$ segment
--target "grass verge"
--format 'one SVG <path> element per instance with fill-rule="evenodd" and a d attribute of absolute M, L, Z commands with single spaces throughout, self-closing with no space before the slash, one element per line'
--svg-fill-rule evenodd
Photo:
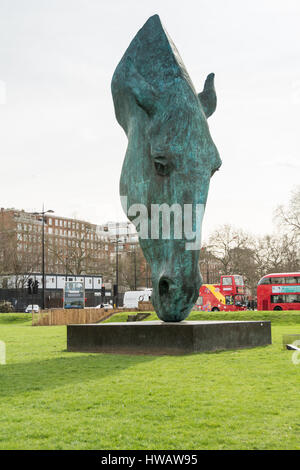
<path fill-rule="evenodd" d="M 292 362 L 292 351 L 283 350 L 281 343 L 282 335 L 288 333 L 300 333 L 299 318 L 300 312 L 288 312 L 290 319 L 285 324 L 285 313 L 277 313 L 272 322 L 272 345 L 253 349 L 181 356 L 127 356 L 103 354 L 66 353 L 66 326 L 31 327 L 31 316 L 12 314 L 0 315 L 0 339 L 6 343 L 7 364 L 0 366 L 0 449 L 209 449 L 300 449 L 300 434 L 299 367 Z M 194 312 L 189 319 L 206 319 L 207 313 Z M 258 312 L 248 312 L 251 318 L 244 311 L 243 319 L 252 319 Z M 222 317 L 217 319 L 234 319 L 223 313 Z"/>

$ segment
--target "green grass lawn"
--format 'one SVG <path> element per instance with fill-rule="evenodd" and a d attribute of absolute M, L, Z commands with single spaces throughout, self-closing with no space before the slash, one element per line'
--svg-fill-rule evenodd
<path fill-rule="evenodd" d="M 292 351 L 283 350 L 281 342 L 284 333 L 300 333 L 300 312 L 261 312 L 217 313 L 193 312 L 189 320 L 226 319 L 272 319 L 272 345 L 253 349 L 181 356 L 141 356 L 77 353 L 67 353 L 66 348 L 66 326 L 31 327 L 31 314 L 0 314 L 0 339 L 6 343 L 7 363 L 0 366 L 0 449 L 216 449 L 300 449 L 300 366 L 292 363 Z M 114 315 L 109 321 L 126 321 L 127 313 Z"/>

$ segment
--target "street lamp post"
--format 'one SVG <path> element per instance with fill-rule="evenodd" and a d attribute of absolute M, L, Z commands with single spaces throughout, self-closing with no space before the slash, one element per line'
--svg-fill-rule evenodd
<path fill-rule="evenodd" d="M 135 292 L 137 289 L 137 271 L 136 267 L 137 269 L 136 260 L 136 247 L 134 247 L 134 282 Z"/>
<path fill-rule="evenodd" d="M 42 218 L 42 310 L 46 309 L 45 308 L 45 216 L 47 213 L 51 213 L 55 212 L 53 210 L 49 210 L 45 211 L 44 208 L 44 203 L 43 206 L 43 210 L 40 212 L 34 212 L 33 215 L 41 216 Z"/>
<path fill-rule="evenodd" d="M 131 250 L 128 252 L 132 254 L 130 255 L 133 255 L 134 269 L 134 289 L 136 292 L 137 288 L 137 269 L 136 252 L 136 246 L 131 245 Z"/>
<path fill-rule="evenodd" d="M 119 243 L 123 243 L 122 239 L 121 241 L 120 238 L 119 227 L 119 223 L 117 223 L 116 226 L 116 239 L 113 243 L 117 244 L 116 245 L 115 254 L 116 252 L 116 280 L 114 296 L 115 298 L 115 305 L 117 309 L 118 307 L 118 300 L 119 280 L 119 255 L 118 257 L 119 249 Z"/>
<path fill-rule="evenodd" d="M 119 240 L 117 237 L 116 242 L 116 281 L 115 298 L 115 303 L 117 309 L 118 307 L 118 274 L 119 276 L 118 267 L 118 252 Z"/>
<path fill-rule="evenodd" d="M 124 244 L 125 247 L 126 245 L 126 238 L 128 242 L 128 233 L 129 233 L 128 229 L 129 223 L 127 223 L 127 231 L 123 240 L 120 240 L 120 236 L 119 227 L 120 225 L 117 221 L 116 226 L 116 240 L 111 243 L 116 243 L 116 250 L 115 248 L 116 258 L 116 282 L 114 291 L 115 303 L 116 308 L 118 308 L 118 300 L 119 280 L 119 261 L 118 257 L 119 249 L 119 243 Z"/>

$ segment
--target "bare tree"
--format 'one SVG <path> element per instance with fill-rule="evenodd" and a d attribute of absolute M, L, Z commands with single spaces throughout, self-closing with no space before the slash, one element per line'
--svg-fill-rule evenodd
<path fill-rule="evenodd" d="M 278 206 L 275 212 L 275 220 L 278 225 L 282 225 L 284 228 L 288 229 L 289 233 L 296 235 L 300 240 L 300 186 L 298 186 L 296 190 L 293 191 L 289 202 L 286 206 L 282 205 Z"/>
<path fill-rule="evenodd" d="M 130 290 L 136 290 L 140 287 L 145 287 L 147 284 L 147 264 L 142 251 L 139 244 L 137 244 L 130 249 L 129 249 L 125 255 L 122 255 L 121 263 L 119 264 L 120 268 L 120 277 L 122 282 L 124 286 Z"/>
<path fill-rule="evenodd" d="M 253 252 L 256 266 L 257 277 L 260 278 L 268 273 L 277 272 L 285 272 L 300 271 L 300 262 L 299 243 L 297 235 L 293 234 L 289 236 L 285 234 L 275 236 L 267 235 L 256 239 Z"/>
<path fill-rule="evenodd" d="M 239 270 L 240 256 L 245 254 L 245 250 L 248 250 L 246 254 L 249 254 L 249 248 L 252 243 L 252 237 L 247 233 L 241 229 L 236 229 L 229 225 L 223 225 L 218 228 L 209 238 L 210 251 L 221 264 L 223 274 L 231 274 L 234 272 L 239 275 L 240 268 Z"/>
<path fill-rule="evenodd" d="M 83 234 L 80 238 L 67 239 L 46 237 L 46 246 L 49 259 L 52 263 L 56 264 L 58 269 L 64 273 L 77 275 L 86 274 L 102 274 L 102 264 L 104 257 L 104 244 L 102 240 L 93 240 L 93 250 Z"/>
<path fill-rule="evenodd" d="M 223 272 L 222 269 L 223 266 L 219 259 L 210 251 L 211 246 L 204 243 L 200 251 L 199 262 L 199 266 L 202 277 L 204 283 L 211 284 L 217 284 L 220 280 L 220 274 Z"/>

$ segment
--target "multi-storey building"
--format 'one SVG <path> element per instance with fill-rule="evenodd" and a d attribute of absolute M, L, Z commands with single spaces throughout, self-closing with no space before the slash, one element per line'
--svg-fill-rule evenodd
<path fill-rule="evenodd" d="M 121 255 L 131 250 L 135 249 L 138 244 L 138 236 L 135 227 L 132 223 L 128 222 L 108 222 L 103 225 L 98 225 L 96 230 L 99 238 L 105 242 L 109 253 L 110 258 L 115 258 L 115 254 L 117 251 L 120 257 Z"/>
<path fill-rule="evenodd" d="M 134 225 L 128 222 L 111 222 L 101 225 L 97 225 L 86 221 L 59 216 L 53 213 L 47 213 L 43 216 L 37 213 L 14 209 L 1 209 L 0 211 L 0 273 L 4 283 L 9 279 L 9 284 L 15 283 L 15 288 L 25 288 L 28 277 L 32 274 L 36 275 L 45 273 L 45 289 L 48 289 L 48 279 L 59 275 L 66 279 L 70 276 L 100 276 L 107 291 L 113 291 L 113 285 L 118 283 L 118 294 L 130 289 L 135 289 L 140 286 L 150 286 L 150 272 L 138 244 L 138 238 Z"/>
<path fill-rule="evenodd" d="M 97 232 L 100 239 L 105 241 L 105 245 L 112 270 L 111 277 L 112 284 L 117 283 L 119 292 L 125 292 L 128 288 L 135 289 L 142 286 L 150 286 L 150 271 L 139 245 L 138 235 L 135 226 L 129 222 L 107 222 L 106 224 L 97 226 Z"/>
<path fill-rule="evenodd" d="M 38 272 L 42 270 L 43 231 L 44 229 L 44 260 L 46 273 L 69 274 L 99 274 L 101 270 L 101 263 L 106 256 L 105 243 L 97 234 L 97 225 L 85 221 L 62 217 L 52 214 L 45 214 L 44 219 L 40 215 L 12 209 L 1 209 L 0 216 L 0 232 L 2 243 L 2 272 L 7 264 L 7 271 L 14 273 L 18 271 L 28 272 L 33 271 Z M 14 253 L 13 258 L 9 255 L 10 251 Z M 15 264 L 9 270 L 9 264 Z"/>

